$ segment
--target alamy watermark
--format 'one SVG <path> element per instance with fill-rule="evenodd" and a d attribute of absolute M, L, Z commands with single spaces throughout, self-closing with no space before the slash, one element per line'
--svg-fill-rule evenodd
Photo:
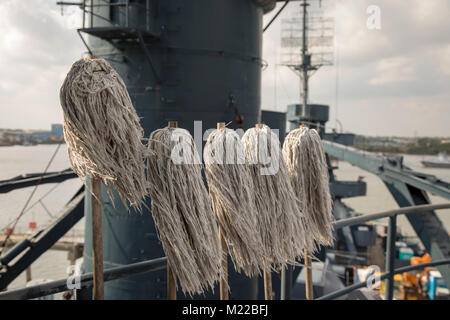
<path fill-rule="evenodd" d="M 240 164 L 259 165 L 261 175 L 274 175 L 278 172 L 280 164 L 281 148 L 279 140 L 279 129 L 271 129 L 269 134 L 257 134 L 255 146 L 257 155 L 254 157 L 246 158 L 244 148 L 240 145 L 227 140 L 236 138 L 232 136 L 224 136 L 225 141 L 218 144 L 228 146 L 226 155 L 223 149 L 213 150 L 208 150 L 212 156 L 205 159 L 205 164 L 219 165 Z M 177 128 L 172 131 L 171 140 L 174 144 L 171 153 L 171 159 L 174 164 L 202 164 L 203 154 L 203 143 L 215 129 L 208 129 L 203 132 L 202 121 L 194 121 L 194 134 L 193 138 L 195 146 L 192 146 L 190 134 L 184 129 Z M 243 129 L 234 130 L 240 140 L 244 134 Z"/>
<path fill-rule="evenodd" d="M 380 267 L 376 265 L 372 265 L 368 267 L 368 269 L 369 273 L 366 279 L 366 288 L 372 291 L 380 289 L 381 281 L 380 273 L 381 271 Z"/>
<path fill-rule="evenodd" d="M 369 15 L 367 19 L 366 25 L 369 30 L 380 30 L 381 28 L 381 10 L 379 6 L 375 5 L 369 5 L 366 10 L 366 13 Z"/>
<path fill-rule="evenodd" d="M 66 281 L 67 288 L 70 290 L 79 289 L 81 289 L 81 274 L 80 269 L 75 266 L 77 265 L 69 265 L 66 270 L 66 271 L 69 276 Z"/>

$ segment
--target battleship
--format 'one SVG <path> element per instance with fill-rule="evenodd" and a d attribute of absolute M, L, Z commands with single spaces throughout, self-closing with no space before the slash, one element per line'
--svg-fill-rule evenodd
<path fill-rule="evenodd" d="M 333 206 L 335 237 L 335 247 L 321 247 L 313 264 L 313 290 L 315 299 L 389 299 L 425 296 L 417 283 L 403 281 L 402 288 L 398 289 L 398 275 L 407 275 L 426 268 L 432 271 L 441 288 L 450 287 L 450 241 L 448 232 L 435 211 L 450 208 L 450 203 L 431 204 L 429 193 L 450 200 L 450 184 L 436 176 L 415 171 L 404 164 L 401 156 L 383 156 L 353 148 L 355 134 L 326 131 L 330 110 L 329 105 L 309 103 L 308 81 L 315 71 L 332 63 L 332 19 L 321 16 L 309 17 L 309 7 L 313 1 L 299 0 L 284 1 L 268 0 L 189 0 L 182 1 L 148 0 L 131 1 L 113 0 L 69 1 L 58 1 L 61 8 L 73 6 L 82 11 L 82 24 L 76 31 L 88 54 L 104 58 L 115 68 L 124 80 L 145 132 L 145 136 L 173 120 L 194 134 L 194 122 L 201 120 L 204 128 L 212 128 L 220 121 L 230 123 L 229 127 L 248 129 L 261 122 L 279 130 L 281 143 L 288 131 L 303 124 L 316 129 L 321 135 L 328 165 Z M 18 235 L 13 228 L 2 230 L 0 265 L 0 299 L 41 299 L 65 292 L 67 299 L 92 300 L 92 251 L 91 202 L 82 186 L 73 196 L 55 222 L 28 235 Z M 144 209 L 143 214 L 129 213 L 117 195 L 110 199 L 102 188 L 105 299 L 167 299 L 166 259 L 149 209 Z M 262 36 L 288 4 L 298 6 L 298 15 L 283 22 L 281 47 L 284 55 L 283 65 L 298 74 L 302 90 L 298 103 L 286 106 L 286 112 L 261 111 L 261 74 L 265 64 L 262 54 Z M 335 175 L 337 167 L 333 159 L 347 162 L 377 176 L 384 183 L 399 207 L 385 212 L 361 215 L 344 203 L 344 199 L 366 196 L 367 186 L 365 180 L 341 181 Z M 71 264 L 77 263 L 77 277 L 40 283 L 9 290 L 8 286 L 44 253 L 53 248 L 70 251 Z M 301 260 L 298 266 L 288 266 L 272 273 L 274 300 L 305 299 L 306 273 Z M 31 173 L 0 181 L 0 193 L 47 184 L 57 184 L 77 177 L 71 169 L 58 172 Z M 230 299 L 264 299 L 263 277 L 249 278 L 229 268 Z M 397 218 L 401 214 L 407 218 L 423 247 L 419 246 L 397 232 Z M 81 218 L 85 218 L 84 243 L 68 240 L 66 235 Z M 379 287 L 373 290 L 366 289 L 366 275 L 376 275 Z M 218 299 L 217 289 L 192 299 Z M 263 15 L 276 10 L 272 20 L 263 26 Z M 177 291 L 177 299 L 191 299 Z M 73 280 L 79 285 L 69 288 L 67 284 Z M 380 218 L 387 218 L 389 223 L 377 223 Z M 369 266 L 381 267 L 375 273 Z M 276 9 L 277 1 L 284 4 Z"/>

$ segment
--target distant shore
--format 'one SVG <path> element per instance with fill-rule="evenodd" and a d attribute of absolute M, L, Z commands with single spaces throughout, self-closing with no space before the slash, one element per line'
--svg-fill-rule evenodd
<path fill-rule="evenodd" d="M 450 155 L 450 148 L 444 147 L 440 148 L 440 147 L 429 148 L 417 147 L 406 147 L 404 146 L 400 147 L 382 146 L 354 146 L 355 148 L 366 151 L 371 152 L 389 154 L 397 154 L 420 155 L 424 155 L 437 156 L 440 152 L 444 152 Z"/>
<path fill-rule="evenodd" d="M 0 147 L 4 147 L 21 146 L 29 146 L 46 145 L 60 144 L 59 143 L 65 144 L 65 141 L 44 141 L 46 142 L 41 142 L 28 144 L 18 143 L 14 144 L 0 143 Z"/>

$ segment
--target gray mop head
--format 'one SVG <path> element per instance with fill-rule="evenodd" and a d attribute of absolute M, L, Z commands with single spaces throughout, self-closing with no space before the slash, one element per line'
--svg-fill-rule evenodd
<path fill-rule="evenodd" d="M 264 253 L 261 236 L 257 227 L 257 217 L 258 213 L 254 204 L 253 181 L 249 166 L 245 162 L 244 148 L 238 134 L 233 130 L 226 128 L 220 128 L 212 132 L 209 136 L 205 146 L 204 157 L 207 179 L 214 210 L 227 244 L 228 250 L 236 269 L 241 270 L 248 276 L 255 276 L 264 265 Z"/>
<path fill-rule="evenodd" d="M 242 139 L 245 148 L 246 160 L 251 166 L 255 197 L 255 204 L 258 214 L 258 225 L 262 238 L 266 255 L 268 259 L 268 264 L 274 264 L 277 268 L 286 263 L 296 264 L 295 259 L 303 257 L 306 243 L 306 237 L 303 218 L 303 213 L 299 209 L 300 205 L 291 185 L 288 171 L 282 157 L 279 138 L 265 125 L 260 128 L 252 128 L 246 131 Z"/>
<path fill-rule="evenodd" d="M 111 198 L 113 188 L 117 191 L 125 206 L 128 207 L 127 200 L 140 211 L 147 192 L 144 155 L 145 149 L 141 141 L 144 133 L 124 83 L 115 70 L 103 59 L 90 59 L 86 58 L 75 62 L 68 73 L 60 90 L 60 101 L 64 115 L 63 125 L 65 140 L 67 144 L 69 157 L 73 170 L 86 185 L 86 175 L 102 179 Z"/>
<path fill-rule="evenodd" d="M 332 212 L 332 202 L 329 189 L 329 177 L 327 164 L 320 137 L 316 130 L 302 127 L 289 132 L 285 139 L 283 147 L 283 153 L 284 159 L 288 168 L 294 190 L 302 199 L 303 211 L 305 215 L 307 227 L 311 236 L 318 244 L 325 245 L 333 245 L 333 233 L 332 223 L 334 219 Z"/>
<path fill-rule="evenodd" d="M 148 144 L 148 166 L 147 170 L 152 202 L 152 214 L 156 224 L 161 242 L 170 266 L 178 278 L 183 292 L 191 295 L 204 292 L 209 287 L 213 288 L 215 282 L 219 280 L 222 274 L 221 265 L 221 251 L 219 241 L 217 225 L 209 196 L 202 177 L 202 166 L 194 141 L 188 131 L 183 129 L 166 127 L 152 132 Z"/>

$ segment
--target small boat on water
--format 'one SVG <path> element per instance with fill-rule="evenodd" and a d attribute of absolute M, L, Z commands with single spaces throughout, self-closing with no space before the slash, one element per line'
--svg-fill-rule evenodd
<path fill-rule="evenodd" d="M 447 156 L 445 152 L 438 154 L 438 160 L 425 160 L 421 161 L 424 167 L 437 168 L 450 168 L 450 162 L 447 158 Z"/>

